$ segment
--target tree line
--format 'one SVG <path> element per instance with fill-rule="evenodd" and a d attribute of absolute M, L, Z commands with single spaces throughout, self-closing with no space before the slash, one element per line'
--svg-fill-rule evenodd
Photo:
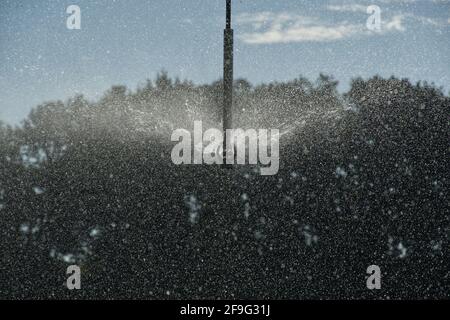
<path fill-rule="evenodd" d="M 314 83 L 302 77 L 286 82 L 254 85 L 243 79 L 235 80 L 234 123 L 239 128 L 279 128 L 284 134 L 280 142 L 280 172 L 275 176 L 260 176 L 257 166 L 237 166 L 228 171 L 216 166 L 175 166 L 171 161 L 170 132 L 176 128 L 190 129 L 195 119 L 220 129 L 222 92 L 222 81 L 202 85 L 171 78 L 164 72 L 133 92 L 122 86 L 114 86 L 96 102 L 79 95 L 66 101 L 49 102 L 35 107 L 19 127 L 0 125 L 0 298 L 146 298 L 153 299 L 254 298 L 291 299 L 316 298 L 448 298 L 449 244 L 448 157 L 450 98 L 443 90 L 427 83 L 412 84 L 408 79 L 387 78 L 354 79 L 348 92 L 337 91 L 338 81 L 322 74 Z M 72 264 L 80 266 L 82 273 L 82 290 L 70 291 L 65 287 L 66 267 Z M 383 275 L 382 290 L 368 290 L 365 283 L 366 267 L 380 265 Z"/>

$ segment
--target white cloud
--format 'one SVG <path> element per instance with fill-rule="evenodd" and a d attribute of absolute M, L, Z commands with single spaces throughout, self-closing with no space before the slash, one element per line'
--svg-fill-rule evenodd
<path fill-rule="evenodd" d="M 324 26 L 307 26 L 291 27 L 282 29 L 276 28 L 262 32 L 247 33 L 242 35 L 241 39 L 248 44 L 260 44 L 283 43 L 295 42 L 312 41 L 327 41 L 343 39 L 357 32 L 357 28 L 353 25 L 341 25 L 339 26 L 330 27 Z"/>
<path fill-rule="evenodd" d="M 255 29 L 259 29 L 265 26 L 280 26 L 284 24 L 294 23 L 297 25 L 309 25 L 319 22 L 316 18 L 289 13 L 285 12 L 277 13 L 270 12 L 264 11 L 266 12 L 252 13 L 246 13 L 240 14 L 237 18 L 237 24 L 244 25 L 248 24 L 252 25 Z"/>
<path fill-rule="evenodd" d="M 355 24 L 347 22 L 329 23 L 325 23 L 314 17 L 307 17 L 291 13 L 281 13 L 262 12 L 251 14 L 243 14 L 237 17 L 238 24 L 250 27 L 251 31 L 243 33 L 239 38 L 247 44 L 266 44 L 287 43 L 312 41 L 317 42 L 335 41 L 358 36 L 367 36 L 375 34 L 382 34 L 390 32 L 402 32 L 407 29 L 403 24 L 404 16 L 400 15 L 395 16 L 390 19 L 385 21 L 382 26 L 382 31 L 374 33 L 366 28 L 364 19 L 361 23 Z"/>
<path fill-rule="evenodd" d="M 366 12 L 368 6 L 359 4 L 342 4 L 340 5 L 329 5 L 328 4 L 327 9 L 331 11 L 346 12 Z"/>
<path fill-rule="evenodd" d="M 396 13 L 390 9 L 382 8 L 382 16 L 385 16 L 387 11 L 394 15 L 391 19 L 393 19 L 387 25 L 388 28 L 393 29 L 400 31 L 404 31 L 403 20 L 407 19 L 410 21 L 418 22 L 424 25 L 428 25 L 438 27 L 445 26 L 447 22 L 445 20 L 422 16 L 410 13 Z M 344 12 L 363 13 L 368 14 L 367 9 L 370 6 L 353 3 L 342 3 L 344 4 L 331 5 L 325 6 L 328 11 Z M 396 4 L 413 3 L 421 1 L 419 0 L 377 0 L 380 2 L 388 5 L 391 4 Z M 450 4 L 450 0 L 432 0 L 433 3 L 438 4 Z M 421 0 L 425 2 L 431 2 L 431 0 Z"/>
<path fill-rule="evenodd" d="M 404 16 L 402 15 L 396 15 L 389 21 L 384 24 L 384 28 L 389 31 L 395 30 L 396 31 L 405 31 L 406 29 L 403 24 Z"/>

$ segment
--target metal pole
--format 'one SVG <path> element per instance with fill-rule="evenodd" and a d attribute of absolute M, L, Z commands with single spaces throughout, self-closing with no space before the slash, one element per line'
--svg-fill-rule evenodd
<path fill-rule="evenodd" d="M 226 28 L 224 31 L 224 64 L 223 87 L 224 91 L 223 96 L 223 126 L 224 138 L 223 142 L 224 160 L 224 164 L 226 164 L 226 156 L 228 152 L 232 152 L 234 150 L 227 150 L 227 138 L 228 140 L 226 129 L 232 129 L 232 115 L 233 93 L 233 30 L 231 27 L 231 0 L 226 0 Z"/>

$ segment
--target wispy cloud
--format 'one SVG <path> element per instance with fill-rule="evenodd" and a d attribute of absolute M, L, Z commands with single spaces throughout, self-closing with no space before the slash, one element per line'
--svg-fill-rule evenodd
<path fill-rule="evenodd" d="M 354 25 L 344 24 L 337 26 L 329 26 L 321 24 L 317 18 L 304 16 L 285 12 L 281 13 L 263 12 L 251 14 L 242 14 L 237 17 L 237 23 L 241 25 L 248 25 L 252 28 L 252 32 L 244 33 L 240 39 L 247 43 L 254 44 L 287 43 L 291 42 L 312 41 L 327 41 L 341 39 L 357 31 Z"/>
<path fill-rule="evenodd" d="M 253 26 L 256 30 L 270 25 L 277 27 L 279 27 L 286 23 L 289 24 L 294 23 L 297 25 L 310 25 L 318 22 L 318 18 L 306 16 L 285 12 L 277 13 L 266 11 L 265 12 L 247 13 L 240 14 L 237 18 L 237 23 L 241 25 L 249 24 Z"/>
<path fill-rule="evenodd" d="M 382 6 L 381 10 L 384 16 L 388 11 L 394 20 L 387 24 L 388 26 L 397 30 L 402 30 L 405 28 L 399 24 L 404 20 L 408 20 L 415 23 L 420 23 L 424 25 L 439 27 L 445 26 L 447 23 L 445 19 L 433 18 L 410 13 L 400 12 L 391 8 Z M 347 12 L 358 13 L 363 13 L 367 14 L 372 13 L 367 11 L 369 5 L 363 5 L 359 3 L 349 2 L 344 2 L 340 4 L 327 5 L 325 8 L 329 11 L 333 11 L 341 13 Z M 430 3 L 431 2 L 437 4 L 450 4 L 450 0 L 377 0 L 378 4 L 392 5 L 401 4 L 416 3 L 421 1 Z"/>
<path fill-rule="evenodd" d="M 346 39 L 357 36 L 370 35 L 375 33 L 366 28 L 364 19 L 359 24 L 351 23 L 346 21 L 337 23 L 326 23 L 315 17 L 307 17 L 291 13 L 282 12 L 284 13 L 261 12 L 252 14 L 243 14 L 237 17 L 237 24 L 249 26 L 252 30 L 241 35 L 240 39 L 248 44 L 271 44 L 282 43 L 305 42 L 310 41 L 319 42 L 334 41 Z M 381 34 L 389 32 L 402 32 L 406 30 L 403 24 L 404 16 L 398 15 L 382 23 L 382 31 L 376 33 Z"/>
<path fill-rule="evenodd" d="M 346 12 L 366 12 L 368 6 L 354 3 L 356 4 L 348 4 L 332 5 L 328 5 L 326 8 L 331 11 Z"/>
<path fill-rule="evenodd" d="M 405 16 L 403 15 L 396 15 L 392 17 L 391 20 L 387 21 L 384 26 L 385 30 L 390 31 L 399 31 L 403 32 L 406 31 L 406 28 L 403 23 Z"/>
<path fill-rule="evenodd" d="M 284 43 L 296 42 L 313 41 L 329 41 L 341 39 L 348 37 L 351 35 L 356 33 L 355 25 L 342 25 L 334 27 L 321 26 L 299 27 L 292 27 L 281 30 L 270 30 L 263 32 L 246 33 L 241 36 L 241 39 L 248 44 L 261 44 Z"/>

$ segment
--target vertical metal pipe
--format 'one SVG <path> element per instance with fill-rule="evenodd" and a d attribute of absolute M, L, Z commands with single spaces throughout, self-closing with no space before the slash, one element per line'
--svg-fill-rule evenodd
<path fill-rule="evenodd" d="M 226 29 L 231 29 L 231 0 L 227 0 L 226 5 Z"/>
<path fill-rule="evenodd" d="M 223 87 L 224 91 L 223 96 L 223 126 L 224 138 L 223 142 L 224 160 L 224 164 L 226 164 L 226 157 L 227 153 L 233 151 L 227 150 L 227 135 L 226 130 L 232 128 L 232 115 L 233 93 L 233 34 L 233 30 L 231 27 L 231 0 L 226 0 L 226 28 L 224 31 L 224 64 Z"/>

